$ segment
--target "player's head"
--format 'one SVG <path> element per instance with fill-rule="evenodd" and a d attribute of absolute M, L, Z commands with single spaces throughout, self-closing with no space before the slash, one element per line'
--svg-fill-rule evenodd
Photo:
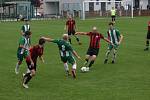
<path fill-rule="evenodd" d="M 115 23 L 111 22 L 108 24 L 110 29 L 113 29 L 114 28 L 114 24 Z"/>
<path fill-rule="evenodd" d="M 97 27 L 94 26 L 92 29 L 92 32 L 95 33 L 97 32 Z"/>
<path fill-rule="evenodd" d="M 31 31 L 26 31 L 24 35 L 25 37 L 29 38 L 31 35 L 32 34 Z"/>
<path fill-rule="evenodd" d="M 114 7 L 111 8 L 114 9 Z"/>
<path fill-rule="evenodd" d="M 68 17 L 69 20 L 72 20 L 72 16 L 70 14 Z"/>
<path fill-rule="evenodd" d="M 148 21 L 148 26 L 150 26 L 150 21 Z"/>
<path fill-rule="evenodd" d="M 29 24 L 29 20 L 28 19 L 24 19 L 25 24 Z"/>
<path fill-rule="evenodd" d="M 40 40 L 39 38 L 39 45 L 43 47 L 45 43 L 45 40 L 41 38 Z"/>
<path fill-rule="evenodd" d="M 63 40 L 67 41 L 68 39 L 68 34 L 63 34 L 62 39 L 63 37 Z"/>

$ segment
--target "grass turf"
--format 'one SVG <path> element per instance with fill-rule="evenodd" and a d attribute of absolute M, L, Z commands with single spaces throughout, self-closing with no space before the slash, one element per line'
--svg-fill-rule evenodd
<path fill-rule="evenodd" d="M 89 73 L 80 73 L 80 68 L 82 65 L 83 61 L 76 60 L 78 64 L 77 75 L 76 81 L 71 78 L 65 78 L 63 65 L 60 60 L 57 45 L 50 43 L 46 43 L 45 48 L 44 56 L 45 60 L 45 64 L 39 61 L 36 76 L 30 81 L 29 85 L 30 89 L 24 89 L 21 84 L 22 77 L 22 73 L 26 70 L 26 64 L 21 65 L 19 75 L 15 75 L 14 70 L 17 59 L 16 56 L 16 52 L 18 45 L 17 43 L 20 36 L 20 28 L 23 23 L 21 22 L 6 22 L 0 23 L 0 43 L 1 47 L 0 54 L 1 55 L 0 60 L 0 100 L 150 100 L 150 61 L 150 55 L 149 51 L 145 53 L 143 50 L 145 46 L 145 38 L 147 30 L 147 21 L 150 19 L 147 17 L 139 17 L 132 19 L 117 19 L 116 26 L 121 32 L 124 36 L 124 39 L 118 51 L 117 63 L 113 65 L 109 63 L 105 65 L 103 63 L 105 55 L 107 48 L 107 44 L 102 39 L 101 43 L 101 47 L 99 55 L 92 69 Z M 49 36 L 56 39 L 60 38 L 64 30 L 63 31 L 65 20 L 52 20 L 50 21 L 34 21 L 30 22 L 32 31 L 32 44 L 37 44 L 38 40 L 40 36 Z M 92 26 L 97 26 L 101 33 L 103 33 L 106 37 L 106 32 L 108 28 L 108 22 L 111 20 L 103 19 L 99 20 L 87 20 L 83 21 L 81 20 L 77 20 L 78 31 L 90 31 Z M 84 59 L 85 54 L 88 47 L 89 38 L 86 36 L 80 36 L 83 45 L 79 46 L 73 38 L 73 47 L 79 54 Z"/>

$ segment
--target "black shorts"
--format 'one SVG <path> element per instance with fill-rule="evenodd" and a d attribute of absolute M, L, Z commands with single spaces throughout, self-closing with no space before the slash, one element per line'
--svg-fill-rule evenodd
<path fill-rule="evenodd" d="M 73 31 L 68 31 L 68 35 L 75 35 L 75 30 L 71 30 Z"/>
<path fill-rule="evenodd" d="M 96 55 L 96 57 L 99 53 L 99 48 L 89 48 L 87 52 L 87 55 L 94 56 L 92 55 Z"/>
<path fill-rule="evenodd" d="M 29 70 L 35 70 L 36 72 L 36 65 L 37 67 L 36 62 L 34 62 L 34 66 L 31 65 L 31 62 L 26 62 Z"/>
<path fill-rule="evenodd" d="M 147 34 L 147 39 L 150 39 L 150 31 L 148 31 Z"/>
<path fill-rule="evenodd" d="M 115 18 L 117 16 L 112 16 L 110 17 Z"/>

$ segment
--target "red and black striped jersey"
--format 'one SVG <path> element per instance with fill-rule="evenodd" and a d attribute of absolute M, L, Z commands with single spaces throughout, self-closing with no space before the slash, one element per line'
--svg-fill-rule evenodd
<path fill-rule="evenodd" d="M 90 36 L 90 43 L 89 47 L 92 48 L 100 48 L 100 40 L 105 38 L 104 37 L 102 34 L 101 34 L 97 32 L 98 33 L 88 32 L 87 35 Z"/>
<path fill-rule="evenodd" d="M 44 48 L 39 46 L 40 45 L 35 45 L 37 46 L 33 46 L 30 50 L 30 54 L 31 58 L 33 61 L 37 61 L 37 58 L 42 56 L 43 54 L 43 52 Z"/>
<path fill-rule="evenodd" d="M 69 20 L 66 22 L 67 28 L 68 26 L 68 31 L 72 31 L 75 30 L 75 23 L 76 25 L 75 20 Z"/>

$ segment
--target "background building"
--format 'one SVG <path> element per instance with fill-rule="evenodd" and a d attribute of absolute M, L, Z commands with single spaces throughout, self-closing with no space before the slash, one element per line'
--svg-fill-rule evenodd
<path fill-rule="evenodd" d="M 43 13 L 48 16 L 55 15 L 67 15 L 65 14 L 70 13 L 74 14 L 74 12 L 78 12 L 82 10 L 82 1 L 84 0 L 44 0 L 43 2 L 43 6 L 44 12 Z"/>
<path fill-rule="evenodd" d="M 43 17 L 47 18 L 54 17 L 65 17 L 69 14 L 71 14 L 75 17 L 82 17 L 83 6 L 82 4 L 84 0 L 1 0 L 0 3 L 0 11 L 1 19 L 4 18 L 17 18 L 20 14 L 27 18 L 32 18 L 37 17 L 35 18 Z M 108 4 L 110 3 L 95 3 L 91 2 L 85 4 L 85 10 L 88 16 L 92 15 L 93 17 L 95 14 L 104 16 L 108 15 L 106 11 L 111 9 L 112 5 L 113 6 L 117 7 L 118 11 L 120 9 L 131 10 L 131 5 L 129 4 L 122 4 L 124 5 L 120 7 L 119 4 L 114 3 Z M 150 15 L 150 0 L 101 0 L 104 1 L 122 1 L 133 2 L 134 14 L 135 16 L 140 15 Z M 99 0 L 85 0 L 88 1 L 101 1 Z M 129 12 L 130 14 L 130 11 Z"/>
<path fill-rule="evenodd" d="M 62 15 L 66 16 L 69 13 L 73 14 L 74 16 L 78 15 L 79 17 L 82 11 L 82 3 L 84 0 L 43 0 L 43 13 L 48 16 L 55 15 Z M 150 7 L 150 0 L 115 0 L 118 1 L 126 1 L 131 3 L 132 2 L 133 2 L 134 10 L 147 10 L 148 4 Z M 86 11 L 91 11 L 106 10 L 106 4 L 104 3 L 98 4 L 100 3 L 86 3 L 85 10 Z M 112 6 L 112 3 L 109 7 L 109 3 L 108 5 L 107 10 L 110 10 Z M 129 9 L 124 3 L 124 9 L 127 8 Z M 102 0 L 105 1 L 116 1 L 114 0 Z M 95 1 L 95 0 L 85 0 L 87 1 Z M 130 4 L 127 6 L 129 6 L 131 10 L 131 8 Z M 96 1 L 100 1 L 101 0 L 97 0 Z"/>

